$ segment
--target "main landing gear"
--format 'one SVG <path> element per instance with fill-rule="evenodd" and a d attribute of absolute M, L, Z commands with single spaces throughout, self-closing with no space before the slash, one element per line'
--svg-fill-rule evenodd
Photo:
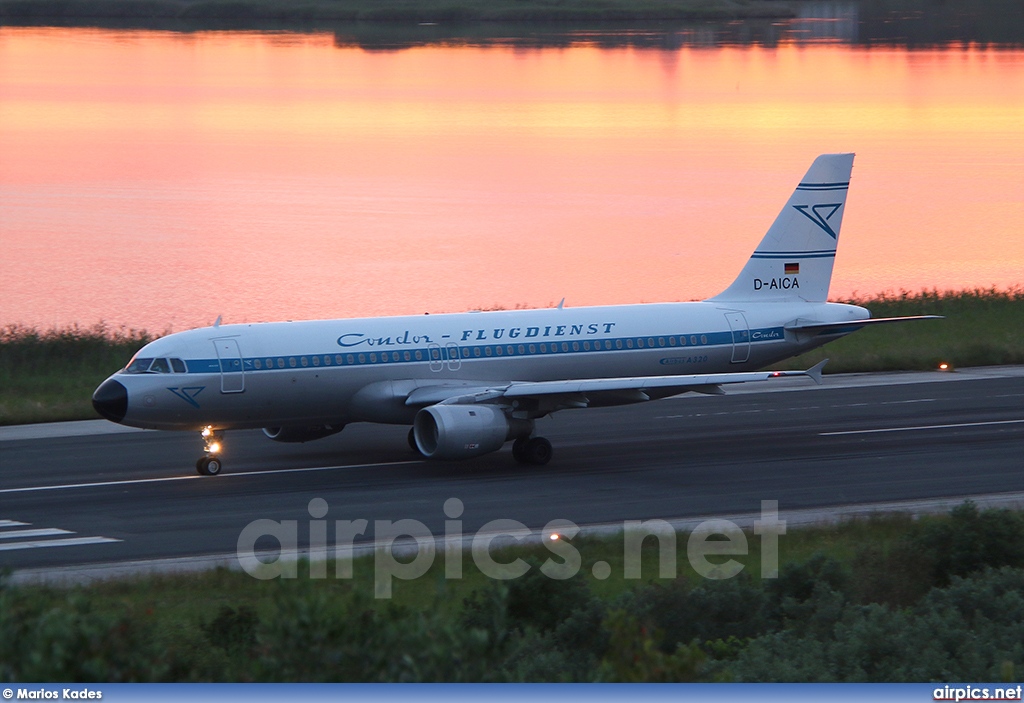
<path fill-rule="evenodd" d="M 216 475 L 220 473 L 222 469 L 222 461 L 219 455 L 222 448 L 223 433 L 215 430 L 211 427 L 204 427 L 201 433 L 204 440 L 204 456 L 197 460 L 196 465 L 197 472 L 201 475 L 210 476 Z"/>
<path fill-rule="evenodd" d="M 513 456 L 517 462 L 538 465 L 544 465 L 548 463 L 552 457 L 553 453 L 553 449 L 550 441 L 542 437 L 531 437 L 533 438 L 520 437 L 513 442 L 512 451 Z"/>

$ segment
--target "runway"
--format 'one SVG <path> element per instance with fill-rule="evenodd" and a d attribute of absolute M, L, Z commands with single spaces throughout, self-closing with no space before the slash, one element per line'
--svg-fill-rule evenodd
<path fill-rule="evenodd" d="M 243 528 L 254 519 L 298 520 L 300 544 L 308 537 L 309 500 L 322 497 L 329 505 L 326 521 L 368 519 L 370 527 L 361 539 L 372 539 L 373 520 L 417 519 L 439 535 L 444 529 L 443 503 L 453 496 L 464 502 L 463 530 L 468 533 L 497 518 L 510 518 L 537 529 L 554 518 L 581 524 L 756 512 L 762 500 L 777 500 L 781 510 L 1024 491 L 1024 367 L 1006 367 L 943 373 L 828 376 L 820 388 L 803 379 L 746 388 L 723 397 L 690 396 L 619 408 L 563 412 L 539 422 L 537 431 L 555 444 L 555 458 L 544 468 L 515 464 L 509 450 L 456 464 L 425 462 L 409 452 L 402 427 L 353 425 L 337 436 L 301 445 L 276 444 L 257 432 L 227 433 L 223 475 L 200 478 L 193 469 L 202 441 L 192 434 L 126 431 L 106 422 L 0 428 L 0 568 L 29 569 L 232 553 Z"/>

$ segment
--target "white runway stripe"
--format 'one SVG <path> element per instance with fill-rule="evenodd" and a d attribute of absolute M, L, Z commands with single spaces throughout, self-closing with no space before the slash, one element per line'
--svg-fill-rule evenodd
<path fill-rule="evenodd" d="M 412 460 L 408 461 L 387 462 L 351 465 L 312 467 L 241 472 L 229 472 L 221 474 L 216 477 L 205 477 L 197 474 L 143 479 L 133 479 L 75 484 L 69 484 L 0 489 L 0 494 L 31 492 L 131 485 L 166 482 L 200 480 L 208 481 L 239 477 L 254 477 L 278 474 L 295 474 L 307 472 L 317 472 L 361 468 L 369 468 L 406 465 L 422 463 L 426 460 Z"/>
<path fill-rule="evenodd" d="M 993 421 L 917 426 L 873 429 L 841 431 L 818 433 L 822 436 L 831 436 L 880 433 L 951 428 L 987 426 L 1024 423 L 1024 419 L 1014 419 L 1016 420 Z"/>
<path fill-rule="evenodd" d="M 106 543 L 121 542 L 122 540 L 104 537 L 77 537 L 73 538 L 68 538 L 52 540 L 38 540 L 8 543 L 0 543 L 0 551 L 9 551 L 23 549 L 31 549 L 53 547 L 77 546 Z"/>
<path fill-rule="evenodd" d="M 0 520 L 0 552 L 9 551 L 53 547 L 68 547 L 107 543 L 122 542 L 123 540 L 101 536 L 89 537 L 61 537 L 57 539 L 38 539 L 41 538 L 56 537 L 64 535 L 75 535 L 74 531 L 58 528 L 2 529 L 14 527 L 27 527 L 32 524 L 11 520 Z"/>
<path fill-rule="evenodd" d="M 9 539 L 23 539 L 57 535 L 68 534 L 73 534 L 72 531 L 55 528 L 42 528 L 38 529 L 0 531 L 0 540 Z"/>

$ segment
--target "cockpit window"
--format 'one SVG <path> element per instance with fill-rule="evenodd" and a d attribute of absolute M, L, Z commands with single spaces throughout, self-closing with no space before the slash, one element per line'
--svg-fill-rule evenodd
<path fill-rule="evenodd" d="M 181 359 L 149 358 L 136 358 L 131 361 L 125 370 L 126 373 L 133 374 L 153 373 L 166 374 L 172 373 L 172 368 L 174 373 L 186 373 L 187 369 L 185 364 Z"/>
<path fill-rule="evenodd" d="M 135 374 L 145 373 L 149 368 L 154 359 L 151 358 L 134 358 L 125 369 L 126 373 Z"/>

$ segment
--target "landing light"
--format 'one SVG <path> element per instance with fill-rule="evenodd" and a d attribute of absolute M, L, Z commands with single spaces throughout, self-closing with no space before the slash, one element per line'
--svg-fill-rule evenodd
<path fill-rule="evenodd" d="M 941 371 L 949 372 L 953 371 L 953 365 L 948 362 L 941 362 L 938 366 L 938 370 Z"/>
<path fill-rule="evenodd" d="M 221 449 L 221 444 L 218 442 L 212 442 L 207 449 L 208 454 L 214 454 L 218 453 Z"/>
<path fill-rule="evenodd" d="M 201 436 L 205 438 L 212 436 L 213 432 L 213 428 L 211 426 L 207 426 L 202 429 Z"/>
<path fill-rule="evenodd" d="M 556 541 L 560 539 L 560 537 L 557 533 L 553 533 L 549 536 L 549 540 L 554 541 Z"/>

